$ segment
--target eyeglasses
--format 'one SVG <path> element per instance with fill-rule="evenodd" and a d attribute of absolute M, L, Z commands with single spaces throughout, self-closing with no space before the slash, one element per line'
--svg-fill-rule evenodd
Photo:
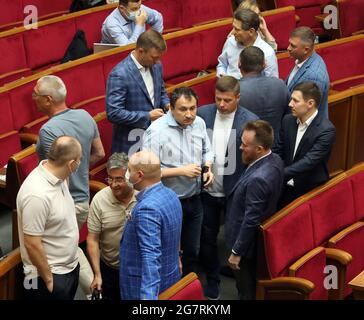
<path fill-rule="evenodd" d="M 33 90 L 32 93 L 32 98 L 36 98 L 36 97 L 40 96 L 44 97 L 49 95 L 44 95 L 40 94 Z"/>
<path fill-rule="evenodd" d="M 124 177 L 107 177 L 106 179 L 105 177 L 105 181 L 109 184 L 112 184 L 114 182 L 117 184 L 121 184 L 125 182 L 126 181 Z"/>

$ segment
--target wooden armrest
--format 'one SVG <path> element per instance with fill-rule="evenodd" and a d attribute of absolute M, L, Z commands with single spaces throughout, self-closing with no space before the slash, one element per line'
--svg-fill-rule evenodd
<path fill-rule="evenodd" d="M 324 14 L 317 15 L 315 16 L 315 20 L 319 22 L 324 22 L 324 21 L 329 14 L 327 13 L 322 13 Z"/>
<path fill-rule="evenodd" d="M 100 165 L 91 170 L 90 170 L 89 174 L 91 177 L 100 172 L 106 168 L 106 163 L 104 163 Z"/>
<path fill-rule="evenodd" d="M 6 274 L 11 270 L 15 268 L 17 265 L 21 263 L 20 249 L 18 248 L 9 253 L 7 256 L 6 254 L 2 260 L 0 260 L 0 278 L 4 276 Z"/>
<path fill-rule="evenodd" d="M 336 85 L 347 82 L 351 80 L 355 80 L 359 79 L 364 78 L 364 74 L 361 74 L 359 75 L 348 77 L 334 81 L 330 83 L 330 88 L 332 88 Z"/>
<path fill-rule="evenodd" d="M 90 191 L 91 191 L 95 193 L 96 193 L 106 187 L 107 187 L 107 185 L 101 182 L 95 180 L 91 180 L 89 181 L 89 185 Z"/>
<path fill-rule="evenodd" d="M 31 71 L 31 69 L 29 68 L 22 68 L 24 69 L 20 69 L 6 73 L 0 75 L 0 79 L 3 79 L 10 76 L 22 73 L 26 71 Z"/>
<path fill-rule="evenodd" d="M 93 102 L 96 101 L 100 100 L 105 98 L 105 95 L 101 95 L 103 96 L 99 96 L 88 99 L 77 103 L 71 106 L 70 108 L 75 109 L 77 109 L 83 107 L 83 106 Z"/>
<path fill-rule="evenodd" d="M 163 34 L 165 34 L 178 31 L 183 30 L 183 28 L 181 27 L 177 27 L 173 28 L 165 29 L 163 32 Z"/>
<path fill-rule="evenodd" d="M 206 21 L 203 21 L 196 24 L 192 24 L 194 25 L 191 27 L 195 27 L 207 24 L 216 22 L 225 20 L 226 19 L 230 17 L 225 17 L 227 18 L 215 19 L 210 20 Z"/>
<path fill-rule="evenodd" d="M 352 35 L 356 35 L 363 34 L 364 33 L 364 29 L 362 29 L 358 31 L 352 33 Z"/>
<path fill-rule="evenodd" d="M 298 15 L 295 15 L 295 17 L 296 23 L 300 22 L 301 19 L 300 18 Z"/>
<path fill-rule="evenodd" d="M 37 119 L 23 126 L 22 130 L 25 132 L 31 131 L 29 130 L 36 125 L 49 119 L 49 117 L 48 116 L 44 116 L 42 117 Z"/>
<path fill-rule="evenodd" d="M 340 249 L 332 248 L 325 248 L 326 255 L 328 259 L 336 260 L 337 261 L 343 265 L 348 265 L 352 260 L 352 255 L 347 252 Z"/>
<path fill-rule="evenodd" d="M 308 299 L 310 293 L 314 290 L 315 286 L 312 282 L 306 279 L 295 277 L 278 277 L 278 278 L 267 280 L 257 280 L 257 300 L 262 300 L 266 298 L 266 293 L 277 293 L 272 295 L 276 298 L 279 296 L 283 297 L 287 300 L 289 297 L 294 298 Z"/>
<path fill-rule="evenodd" d="M 19 134 L 21 141 L 22 141 L 28 144 L 34 144 L 36 143 L 38 139 L 38 135 L 37 134 L 29 133 L 19 133 Z"/>

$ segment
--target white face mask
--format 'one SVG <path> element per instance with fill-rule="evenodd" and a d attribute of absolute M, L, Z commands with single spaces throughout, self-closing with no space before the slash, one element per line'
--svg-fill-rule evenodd
<path fill-rule="evenodd" d="M 130 173 L 128 169 L 127 170 L 125 173 L 125 180 L 128 185 L 133 188 L 134 188 L 134 185 L 139 182 L 133 183 L 130 181 Z"/>
<path fill-rule="evenodd" d="M 137 13 L 139 13 L 139 9 L 138 11 L 128 12 L 127 16 L 128 18 L 128 20 L 133 21 L 135 22 Z"/>

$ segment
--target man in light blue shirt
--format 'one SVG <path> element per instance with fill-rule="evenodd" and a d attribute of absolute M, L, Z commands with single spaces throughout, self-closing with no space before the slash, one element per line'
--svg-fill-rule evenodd
<path fill-rule="evenodd" d="M 247 9 L 238 9 L 234 14 L 232 35 L 228 37 L 224 45 L 222 53 L 218 58 L 217 74 L 218 76 L 227 75 L 232 76 L 239 80 L 242 76 L 239 67 L 239 57 L 240 53 L 245 47 L 254 46 L 260 48 L 264 53 L 265 61 L 264 76 L 279 78 L 277 58 L 274 49 L 260 37 L 258 31 L 260 22 L 258 14 L 251 10 Z"/>
<path fill-rule="evenodd" d="M 146 131 L 143 140 L 143 149 L 149 149 L 159 157 L 162 169 L 162 180 L 163 184 L 175 191 L 181 202 L 183 213 L 183 224 L 181 240 L 183 275 L 196 271 L 200 242 L 200 238 L 203 213 L 200 195 L 202 180 L 205 188 L 213 183 L 213 175 L 211 168 L 214 158 L 204 120 L 197 116 L 197 96 L 191 88 L 182 87 L 175 90 L 172 94 L 170 100 L 171 106 L 169 112 L 164 116 L 154 121 Z"/>
<path fill-rule="evenodd" d="M 120 0 L 119 5 L 105 20 L 102 26 L 102 43 L 125 45 L 136 42 L 139 35 L 146 30 L 146 24 L 150 25 L 155 30 L 161 34 L 163 30 L 163 18 L 160 12 L 143 5 L 141 0 Z"/>

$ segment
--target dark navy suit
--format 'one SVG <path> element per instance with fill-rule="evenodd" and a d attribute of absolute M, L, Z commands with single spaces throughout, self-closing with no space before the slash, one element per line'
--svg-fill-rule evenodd
<path fill-rule="evenodd" d="M 120 282 L 121 298 L 126 300 L 157 299 L 160 293 L 178 281 L 181 275 L 179 271 L 179 252 L 182 223 L 182 210 L 180 202 L 176 194 L 170 189 L 165 187 L 161 182 L 141 192 L 137 195 L 137 203 L 132 212 L 131 218 L 127 223 L 120 244 Z"/>
<path fill-rule="evenodd" d="M 163 108 L 169 103 L 169 99 L 165 91 L 163 77 L 162 65 L 158 63 L 154 65 L 150 68 L 153 80 L 154 88 L 154 105 L 152 102 L 140 72 L 132 59 L 129 55 L 112 70 L 107 81 L 106 104 L 106 109 L 108 120 L 113 123 L 112 152 L 123 152 L 128 153 L 130 147 L 138 142 L 144 133 L 141 130 L 129 137 L 130 132 L 134 129 L 147 129 L 150 124 L 149 112 L 156 108 Z"/>
<path fill-rule="evenodd" d="M 220 282 L 219 273 L 219 262 L 217 246 L 217 240 L 220 224 L 220 217 L 221 211 L 225 212 L 226 204 L 226 197 L 215 197 L 204 191 L 201 195 L 204 211 L 204 217 L 202 226 L 200 256 L 201 263 L 204 267 L 208 281 Z M 241 152 L 239 149 L 243 127 L 246 122 L 257 120 L 257 116 L 245 108 L 238 107 L 232 125 L 232 132 L 229 137 L 227 150 L 225 155 L 226 159 L 225 168 L 225 174 L 223 178 L 223 186 L 225 195 L 228 196 L 236 182 L 239 178 L 244 170 L 244 166 L 241 159 Z M 198 108 L 198 114 L 205 122 L 210 136 L 210 141 L 212 141 L 212 136 L 217 109 L 216 104 L 211 104 Z"/>
<path fill-rule="evenodd" d="M 336 134 L 336 130 L 333 124 L 326 118 L 322 115 L 318 114 L 313 120 L 307 129 L 301 140 L 294 157 L 293 156 L 296 140 L 298 126 L 297 122 L 297 118 L 292 115 L 286 115 L 283 120 L 282 127 L 277 146 L 272 150 L 280 155 L 284 162 L 285 166 L 284 172 L 285 188 L 282 194 L 281 206 L 285 205 L 314 188 L 326 182 L 329 178 L 327 163 L 332 148 L 335 141 Z M 294 187 L 287 187 L 286 182 L 293 178 L 294 180 Z"/>
<path fill-rule="evenodd" d="M 241 298 L 246 299 L 253 299 L 255 295 L 255 276 L 256 246 L 257 228 L 263 221 L 276 212 L 276 208 L 280 195 L 283 183 L 284 169 L 283 162 L 278 155 L 271 153 L 246 169 L 234 187 L 232 193 L 228 199 L 228 206 L 225 227 L 225 236 L 227 247 L 241 257 L 240 272 L 236 272 L 237 284 Z"/>

